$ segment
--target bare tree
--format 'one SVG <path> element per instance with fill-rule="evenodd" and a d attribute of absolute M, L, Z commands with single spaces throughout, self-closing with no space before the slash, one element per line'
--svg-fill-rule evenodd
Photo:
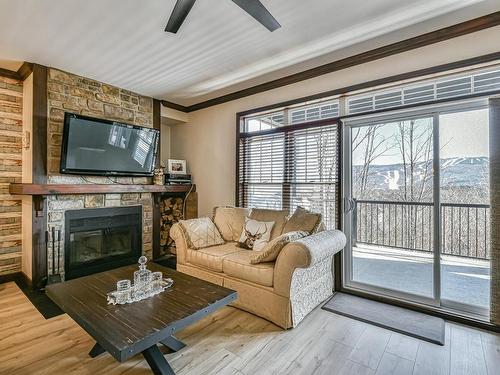
<path fill-rule="evenodd" d="M 378 158 L 388 151 L 392 146 L 390 141 L 381 133 L 382 125 L 374 125 L 374 126 L 354 128 L 352 132 L 352 152 L 358 151 L 362 152 L 363 158 L 363 163 L 360 170 L 358 170 L 354 177 L 355 196 L 361 198 L 365 198 L 367 194 L 369 194 L 371 189 L 369 184 L 370 170 L 372 163 Z"/>
<path fill-rule="evenodd" d="M 402 188 L 398 190 L 398 200 L 417 203 L 432 201 L 432 185 L 433 171 L 432 154 L 433 138 L 432 123 L 424 120 L 408 120 L 397 123 L 398 132 L 394 134 L 395 143 L 402 161 Z M 401 232 L 401 245 L 406 248 L 415 249 L 424 242 L 429 243 L 428 238 L 432 235 L 423 229 L 428 227 L 429 214 L 429 206 L 411 204 L 401 206 L 401 222 L 398 228 Z"/>
<path fill-rule="evenodd" d="M 433 137 L 432 128 L 432 124 L 426 123 L 419 123 L 416 120 L 398 122 L 398 133 L 394 135 L 395 142 L 402 160 L 403 188 L 399 190 L 399 199 L 412 202 L 430 201 L 432 197 L 432 179 L 433 175 L 432 154 L 432 144 Z"/>

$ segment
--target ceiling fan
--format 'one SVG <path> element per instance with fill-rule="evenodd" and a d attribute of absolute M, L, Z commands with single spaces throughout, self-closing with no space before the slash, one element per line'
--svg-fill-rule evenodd
<path fill-rule="evenodd" d="M 273 31 L 281 27 L 281 26 L 278 22 L 269 12 L 259 0 L 231 0 L 255 19 L 272 32 Z M 189 13 L 196 0 L 177 0 L 164 32 L 176 33 Z"/>

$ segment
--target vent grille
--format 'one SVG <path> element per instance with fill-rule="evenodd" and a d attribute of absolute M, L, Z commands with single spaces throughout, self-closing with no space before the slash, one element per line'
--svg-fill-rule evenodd
<path fill-rule="evenodd" d="M 400 106 L 429 102 L 437 100 L 463 96 L 475 93 L 485 93 L 500 90 L 500 70 L 483 72 L 464 76 L 457 77 L 443 81 L 425 82 L 427 83 L 417 86 L 408 86 L 389 91 L 382 92 L 367 96 L 355 96 L 348 99 L 348 114 L 355 114 L 390 108 L 396 108 Z"/>
<path fill-rule="evenodd" d="M 336 103 L 331 103 L 313 106 L 305 108 L 294 109 L 290 110 L 290 124 L 294 124 L 307 122 L 320 120 L 325 119 L 339 117 L 339 106 L 338 102 L 334 102 Z"/>

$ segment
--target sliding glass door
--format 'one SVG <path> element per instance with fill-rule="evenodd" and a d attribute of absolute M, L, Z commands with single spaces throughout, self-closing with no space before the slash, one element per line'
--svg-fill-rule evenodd
<path fill-rule="evenodd" d="M 442 305 L 485 316 L 488 310 L 490 294 L 489 282 L 490 284 L 489 209 L 489 149 L 488 126 L 488 110 L 485 108 L 456 112 L 441 113 L 439 117 L 440 156 L 441 246 L 441 297 Z"/>
<path fill-rule="evenodd" d="M 383 294 L 420 303 L 460 310 L 480 315 L 487 311 L 489 291 L 488 207 L 488 162 L 487 109 L 479 108 L 482 103 L 474 103 L 473 107 L 451 107 L 386 115 L 346 122 L 344 129 L 344 171 L 343 175 L 344 213 L 344 229 L 348 237 L 348 245 L 344 257 L 344 282 L 346 286 L 378 294 Z"/>

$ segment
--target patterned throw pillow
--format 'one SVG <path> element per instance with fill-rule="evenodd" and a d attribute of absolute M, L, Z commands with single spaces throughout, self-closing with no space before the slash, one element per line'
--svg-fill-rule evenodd
<path fill-rule="evenodd" d="M 253 219 L 245 218 L 245 224 L 243 228 L 243 231 L 238 242 L 238 246 L 246 249 L 253 250 L 261 250 L 270 239 L 272 229 L 274 225 L 274 222 L 264 222 L 258 221 Z"/>
<path fill-rule="evenodd" d="M 278 256 L 281 251 L 288 243 L 292 242 L 309 235 L 309 233 L 305 231 L 293 231 L 281 235 L 269 242 L 264 246 L 262 250 L 254 252 L 250 258 L 250 264 L 256 264 L 266 262 L 271 262 L 276 260 Z"/>
<path fill-rule="evenodd" d="M 179 221 L 180 226 L 184 231 L 187 241 L 188 247 L 192 249 L 199 249 L 211 246 L 220 245 L 225 243 L 214 223 L 208 218 L 197 218 L 199 219 L 183 220 Z"/>
<path fill-rule="evenodd" d="M 322 221 L 322 215 L 319 213 L 315 213 L 311 211 L 307 210 L 302 207 L 298 206 L 293 214 L 289 219 L 285 225 L 282 232 L 283 234 L 294 231 L 306 231 L 311 234 L 316 232 L 318 227 Z"/>

